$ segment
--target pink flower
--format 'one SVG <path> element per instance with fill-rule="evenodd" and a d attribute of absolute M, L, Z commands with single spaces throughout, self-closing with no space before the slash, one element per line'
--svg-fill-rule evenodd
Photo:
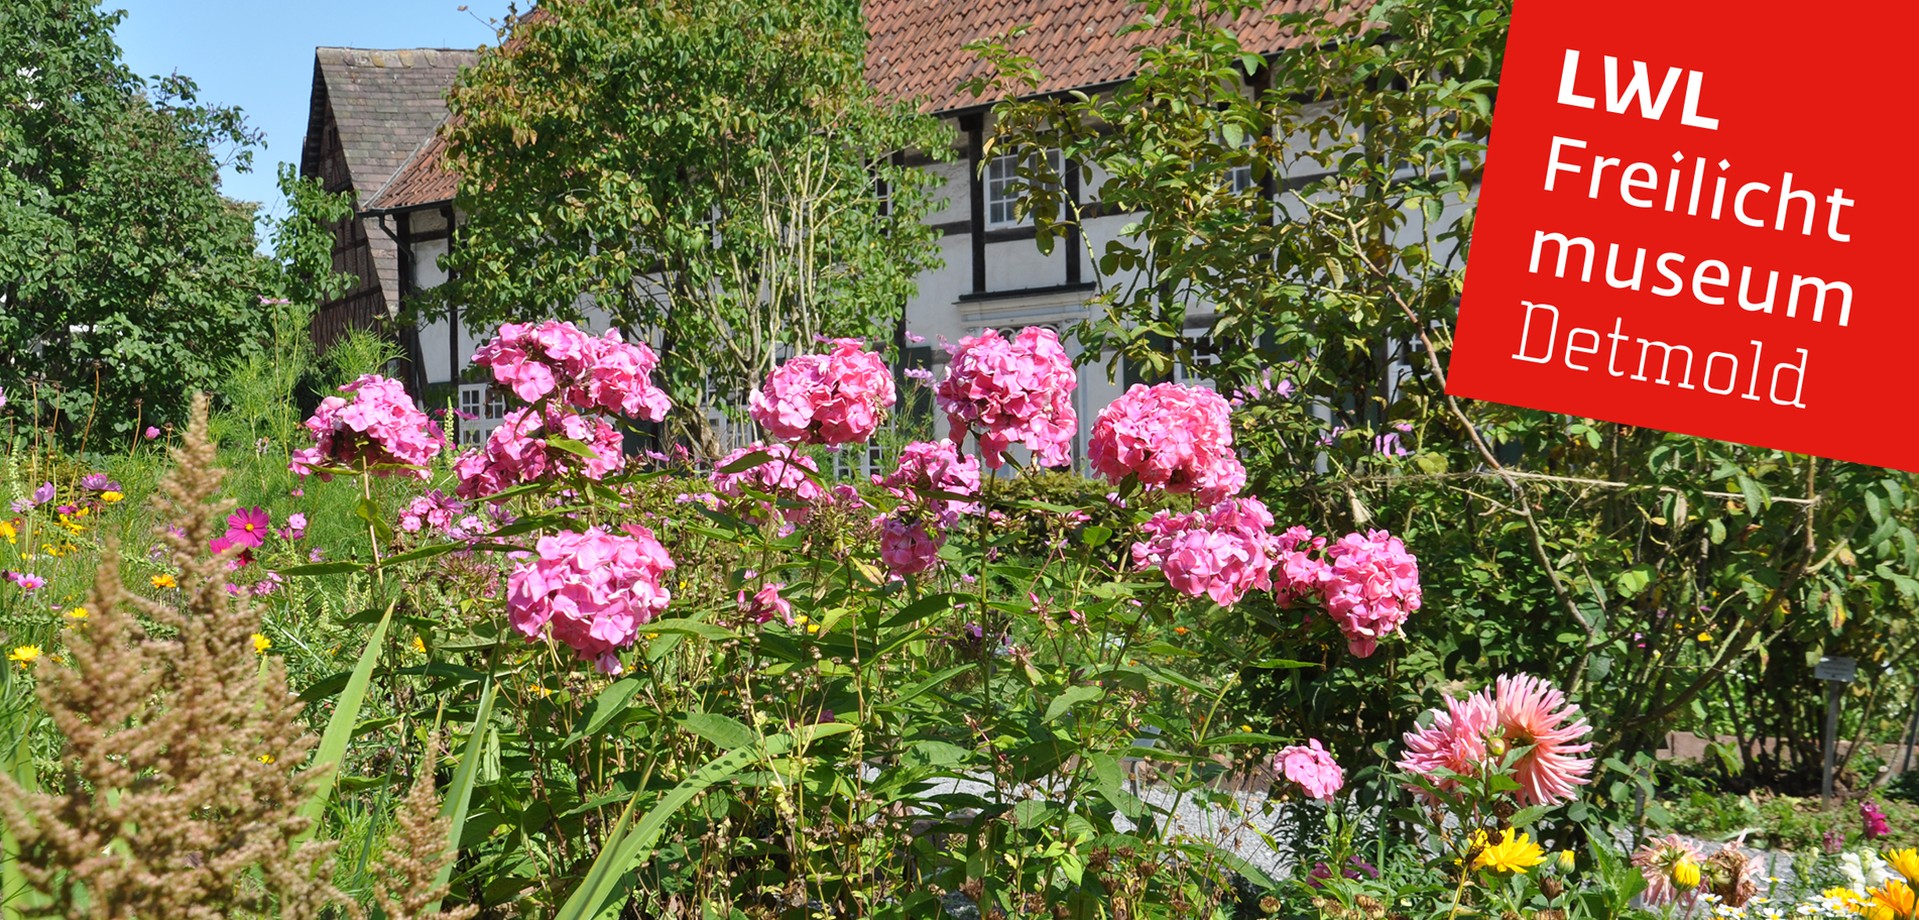
<path fill-rule="evenodd" d="M 281 538 L 290 542 L 304 539 L 308 523 L 305 513 L 296 512 L 289 515 L 284 526 L 278 529 L 278 534 Z"/>
<path fill-rule="evenodd" d="M 925 571 L 937 564 L 939 551 L 945 537 L 929 531 L 924 522 L 888 516 L 880 520 L 880 552 L 882 561 L 894 576 L 901 577 Z"/>
<path fill-rule="evenodd" d="M 1886 815 L 1876 804 L 1874 800 L 1868 799 L 1861 802 L 1859 810 L 1863 823 L 1863 834 L 1867 840 L 1874 840 L 1890 835 L 1889 823 Z"/>
<path fill-rule="evenodd" d="M 397 471 L 377 467 L 425 466 L 440 452 L 445 437 L 435 423 L 416 407 L 400 382 L 376 375 L 365 375 L 339 389 L 351 395 L 351 401 L 337 396 L 326 397 L 305 424 L 316 440 L 316 446 L 294 452 L 289 469 L 302 475 L 318 472 L 324 482 L 332 477 L 319 469 L 331 465 L 358 467 L 384 475 Z M 424 480 L 431 474 L 425 469 L 403 471 Z"/>
<path fill-rule="evenodd" d="M 150 441 L 159 438 L 161 434 L 161 430 L 157 427 L 153 426 L 148 426 L 144 432 L 145 439 Z"/>
<path fill-rule="evenodd" d="M 1308 744 L 1289 746 L 1274 755 L 1272 767 L 1274 772 L 1299 785 L 1309 797 L 1330 803 L 1344 784 L 1344 773 L 1330 753 L 1325 750 L 1318 739 L 1309 739 Z"/>
<path fill-rule="evenodd" d="M 1501 675 L 1490 692 L 1483 689 L 1462 700 L 1448 699 L 1446 712 L 1434 710 L 1430 726 L 1407 733 L 1408 754 L 1398 763 L 1403 769 L 1427 777 L 1440 789 L 1454 788 L 1455 781 L 1437 772 L 1441 769 L 1468 776 L 1498 765 L 1511 748 L 1530 746 L 1512 765 L 1513 779 L 1521 786 L 1514 796 L 1521 805 L 1552 804 L 1572 799 L 1577 786 L 1587 784 L 1593 761 L 1576 755 L 1590 750 L 1591 744 L 1582 740 L 1591 732 L 1577 705 L 1567 703 L 1563 693 L 1540 678 L 1527 675 Z"/>
<path fill-rule="evenodd" d="M 880 356 L 863 350 L 863 343 L 855 339 L 836 339 L 831 353 L 798 355 L 771 372 L 763 388 L 752 391 L 749 400 L 751 416 L 777 439 L 815 444 L 863 443 L 872 437 L 884 415 L 897 398 L 891 372 Z"/>
<path fill-rule="evenodd" d="M 739 499 L 749 490 L 776 498 L 789 497 L 811 507 L 827 495 L 815 480 L 819 472 L 817 465 L 809 458 L 785 444 L 765 445 L 757 443 L 731 452 L 719 461 L 709 479 L 717 493 Z M 809 507 L 786 507 L 779 510 L 788 523 L 802 523 L 808 515 Z M 748 467 L 727 472 L 750 456 L 759 453 L 767 455 L 765 459 Z M 763 515 L 772 510 L 772 504 L 759 500 L 756 515 Z"/>
<path fill-rule="evenodd" d="M 52 500 L 55 494 L 55 487 L 51 481 L 46 481 L 32 493 L 31 500 L 34 505 L 42 505 Z"/>
<path fill-rule="evenodd" d="M 515 485 L 549 480 L 576 473 L 597 481 L 624 468 L 625 458 L 620 432 L 602 417 L 581 415 L 562 406 L 549 404 L 543 408 L 530 406 L 507 413 L 501 425 L 493 429 L 483 447 L 468 451 L 455 461 L 454 471 L 460 481 L 455 494 L 468 499 L 483 499 Z M 547 443 L 547 437 L 565 438 L 586 445 L 591 456 L 583 457 Z"/>
<path fill-rule="evenodd" d="M 1040 466 L 1062 466 L 1070 462 L 1070 451 L 1078 426 L 1071 396 L 1078 382 L 1070 359 L 1052 329 L 1028 326 L 1009 341 L 991 328 L 980 335 L 963 338 L 953 353 L 946 377 L 936 388 L 937 405 L 947 414 L 953 440 L 960 444 L 969 430 L 978 435 L 982 460 L 988 469 L 997 469 L 1004 464 L 1004 450 L 1017 443 L 1033 451 Z"/>
<path fill-rule="evenodd" d="M 1417 562 L 1399 539 L 1384 531 L 1370 531 L 1364 536 L 1354 533 L 1342 537 L 1327 550 L 1330 569 L 1322 579 L 1325 607 L 1349 642 L 1350 651 L 1361 658 L 1372 655 L 1379 639 L 1396 632 L 1412 612 L 1419 609 L 1422 599 Z"/>
<path fill-rule="evenodd" d="M 582 533 L 564 532 L 539 539 L 536 558 L 519 563 L 508 577 L 509 620 L 530 642 L 547 633 L 607 674 L 620 672 L 619 651 L 635 642 L 639 627 L 661 615 L 672 597 L 663 580 L 675 565 L 649 529 L 627 524 L 625 535 L 609 533 L 594 526 Z"/>
<path fill-rule="evenodd" d="M 46 586 L 46 579 L 36 574 L 8 571 L 5 576 L 14 583 L 24 592 L 30 592 Z"/>
<path fill-rule="evenodd" d="M 1087 451 L 1092 469 L 1116 484 L 1133 475 L 1144 488 L 1193 495 L 1202 503 L 1215 503 L 1238 493 L 1245 486 L 1246 472 L 1234 452 L 1229 404 L 1215 392 L 1202 387 L 1165 383 L 1152 386 L 1135 385 L 1100 412 L 1096 419 Z"/>
<path fill-rule="evenodd" d="M 413 499 L 400 515 L 399 521 L 400 529 L 410 533 L 416 533 L 427 529 L 444 532 L 453 527 L 455 522 L 466 510 L 465 503 L 436 489 Z"/>
<path fill-rule="evenodd" d="M 1649 906 L 1658 906 L 1678 901 L 1690 905 L 1697 897 L 1700 887 L 1687 890 L 1678 889 L 1672 882 L 1672 871 L 1675 864 L 1684 859 L 1698 866 L 1704 862 L 1703 854 L 1694 844 L 1676 835 L 1670 834 L 1662 838 L 1652 838 L 1634 852 L 1631 861 L 1641 872 L 1647 883 L 1643 898 Z"/>
<path fill-rule="evenodd" d="M 873 481 L 904 502 L 923 503 L 940 517 L 941 525 L 950 527 L 959 514 L 976 513 L 980 510 L 979 503 L 967 500 L 978 494 L 981 486 L 980 464 L 977 458 L 962 455 L 951 441 L 909 443 L 903 448 L 896 470 L 884 477 L 874 476 Z"/>
<path fill-rule="evenodd" d="M 744 591 L 739 592 L 738 601 L 743 611 L 756 622 L 764 623 L 776 616 L 780 616 L 787 625 L 793 625 L 792 609 L 791 604 L 781 596 L 780 591 L 785 585 L 779 582 L 769 582 L 755 592 L 750 601 Z"/>
<path fill-rule="evenodd" d="M 1279 544 L 1268 530 L 1274 521 L 1262 502 L 1249 497 L 1225 501 L 1209 511 L 1178 515 L 1161 511 L 1141 526 L 1146 538 L 1133 544 L 1132 554 L 1137 567 L 1158 567 L 1174 589 L 1191 597 L 1207 596 L 1223 607 L 1237 603 L 1250 589 L 1270 590 L 1274 554 Z"/>
<path fill-rule="evenodd" d="M 257 548 L 264 544 L 266 535 L 270 530 L 270 516 L 262 507 L 242 508 L 227 517 L 228 528 L 224 536 L 228 545 L 239 545 L 249 548 Z"/>
<path fill-rule="evenodd" d="M 670 407 L 670 399 L 649 380 L 659 359 L 647 345 L 625 343 L 615 329 L 596 339 L 570 323 L 551 320 L 538 324 L 503 324 L 494 339 L 474 353 L 473 364 L 490 368 L 495 381 L 513 391 L 522 400 L 531 404 L 557 392 L 565 402 L 578 408 L 602 410 L 645 421 L 661 421 Z"/>
<path fill-rule="evenodd" d="M 1276 562 L 1272 573 L 1273 593 L 1282 606 L 1288 606 L 1297 601 L 1309 599 L 1318 600 L 1333 570 L 1319 556 L 1327 544 L 1324 537 L 1315 537 L 1309 529 L 1302 526 L 1293 526 L 1278 536 Z"/>

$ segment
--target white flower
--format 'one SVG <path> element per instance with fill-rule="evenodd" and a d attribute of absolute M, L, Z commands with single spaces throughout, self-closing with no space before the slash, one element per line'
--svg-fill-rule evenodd
<path fill-rule="evenodd" d="M 17 77 L 22 79 L 31 80 L 35 78 L 39 72 L 39 67 L 19 67 L 15 72 Z"/>

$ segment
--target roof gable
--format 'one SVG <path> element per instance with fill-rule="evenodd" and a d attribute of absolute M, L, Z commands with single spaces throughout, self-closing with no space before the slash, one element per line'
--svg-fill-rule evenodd
<path fill-rule="evenodd" d="M 445 93 L 461 68 L 474 62 L 478 53 L 470 50 L 428 49 L 375 50 L 323 47 L 316 49 L 313 105 L 301 172 L 311 174 L 315 159 L 325 152 L 319 148 L 326 114 L 330 114 L 359 205 L 365 205 L 392 177 L 446 116 Z"/>

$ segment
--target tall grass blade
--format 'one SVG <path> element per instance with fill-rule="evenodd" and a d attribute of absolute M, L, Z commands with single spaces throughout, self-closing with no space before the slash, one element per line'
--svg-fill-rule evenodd
<path fill-rule="evenodd" d="M 313 794 L 301 809 L 300 814 L 311 822 L 295 843 L 311 838 L 317 831 L 334 789 L 347 746 L 359 721 L 359 714 L 371 681 L 372 673 L 384 649 L 384 638 L 389 628 L 397 601 L 389 605 L 373 632 L 337 702 L 335 710 L 315 752 L 309 770 L 320 771 Z"/>
<path fill-rule="evenodd" d="M 496 694 L 496 686 L 490 676 L 483 690 L 479 707 L 460 761 L 442 804 L 442 813 L 449 821 L 450 827 L 447 848 L 448 859 L 436 878 L 436 890 L 448 885 L 460 848 L 464 824 L 469 812 L 471 795 L 479 770 L 483 746 Z M 436 900 L 425 909 L 430 914 L 439 911 L 441 902 Z"/>

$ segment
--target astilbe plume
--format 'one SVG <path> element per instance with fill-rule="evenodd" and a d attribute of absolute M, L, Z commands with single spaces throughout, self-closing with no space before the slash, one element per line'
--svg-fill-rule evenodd
<path fill-rule="evenodd" d="M 1229 404 L 1218 393 L 1203 387 L 1164 383 L 1151 386 L 1136 384 L 1098 413 L 1089 441 L 1088 458 L 1092 469 L 1116 484 L 1133 475 L 1142 487 L 1180 494 L 1194 494 L 1201 503 L 1215 503 L 1237 494 L 1246 485 L 1246 470 L 1235 455 Z"/>
<path fill-rule="evenodd" d="M 428 738 L 427 756 L 409 792 L 396 811 L 394 830 L 390 836 L 376 877 L 375 897 L 389 920 L 467 920 L 477 914 L 478 907 L 469 905 L 447 910 L 435 907 L 447 895 L 447 886 L 439 881 L 440 873 L 452 864 L 455 855 L 447 849 L 452 821 L 442 814 L 439 799 L 434 792 L 433 778 L 439 743 L 437 734 Z"/>
<path fill-rule="evenodd" d="M 750 416 L 780 440 L 829 445 L 865 442 L 872 437 L 885 413 L 897 399 L 891 372 L 879 355 L 866 351 L 858 339 L 834 339 L 831 353 L 798 355 L 771 372 L 764 386 L 749 394 Z"/>
<path fill-rule="evenodd" d="M 53 911 L 77 918 L 222 918 L 245 913 L 316 918 L 331 904 L 358 913 L 330 882 L 332 843 L 293 842 L 311 827 L 297 811 L 310 794 L 313 774 L 297 772 L 311 745 L 278 658 L 258 659 L 251 640 L 261 619 L 248 598 L 230 596 L 224 587 L 227 558 L 203 550 L 225 527 L 216 452 L 207 433 L 207 399 L 199 395 L 193 404 L 190 426 L 154 501 L 160 519 L 175 524 L 156 528 L 178 572 L 173 605 L 155 602 L 128 591 L 117 568 L 118 546 L 106 548 L 87 607 L 86 628 L 74 632 L 68 648 L 73 667 L 43 669 L 36 692 L 67 744 L 61 793 L 28 792 L 0 774 L 0 819 L 14 829 L 23 855 L 19 867 L 29 884 L 50 899 Z M 84 890 L 85 908 L 77 902 L 75 886 Z"/>

